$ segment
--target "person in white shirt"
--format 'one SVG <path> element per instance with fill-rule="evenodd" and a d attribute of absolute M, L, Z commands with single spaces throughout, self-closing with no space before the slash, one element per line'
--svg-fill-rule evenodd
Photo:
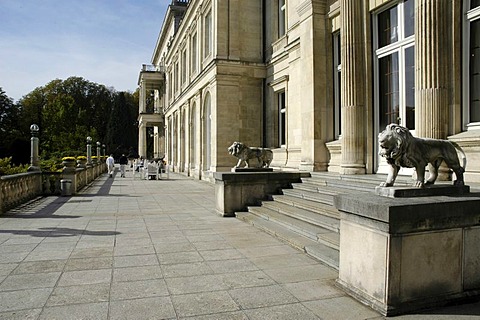
<path fill-rule="evenodd" d="M 114 161 L 113 154 L 112 154 L 106 159 L 106 163 L 108 170 L 109 176 L 112 177 L 113 177 L 114 167 Z"/>

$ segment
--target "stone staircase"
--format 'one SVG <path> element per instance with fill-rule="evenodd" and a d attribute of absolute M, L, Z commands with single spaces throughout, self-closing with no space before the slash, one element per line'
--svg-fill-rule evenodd
<path fill-rule="evenodd" d="M 357 193 L 374 192 L 376 186 L 385 180 L 385 175 L 341 175 L 323 172 L 312 172 L 311 177 L 303 178 L 301 183 L 294 183 L 292 189 L 283 189 L 282 195 L 271 195 L 269 201 L 262 201 L 261 206 L 254 206 L 248 207 L 248 212 L 236 212 L 237 217 L 273 235 L 332 267 L 338 269 L 339 261 L 340 222 L 339 211 L 334 208 L 333 201 L 335 195 L 345 193 Z M 396 184 L 400 186 L 412 182 L 408 177 L 398 177 Z"/>

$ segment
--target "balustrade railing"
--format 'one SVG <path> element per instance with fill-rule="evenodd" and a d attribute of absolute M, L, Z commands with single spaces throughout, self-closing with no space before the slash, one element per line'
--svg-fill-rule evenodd
<path fill-rule="evenodd" d="M 106 166 L 104 161 L 91 167 L 83 168 L 77 168 L 73 171 L 55 172 L 46 172 L 36 171 L 11 175 L 0 176 L 0 214 L 37 197 L 44 196 L 61 195 L 61 179 L 71 179 L 72 183 L 73 193 L 75 193 L 83 188 L 102 174 L 106 172 Z"/>
<path fill-rule="evenodd" d="M 34 198 L 42 193 L 42 186 L 41 182 L 42 176 L 40 172 L 33 172 L 31 173 L 23 173 L 5 176 L 0 177 L 0 197 L 1 211 L 3 212 Z"/>

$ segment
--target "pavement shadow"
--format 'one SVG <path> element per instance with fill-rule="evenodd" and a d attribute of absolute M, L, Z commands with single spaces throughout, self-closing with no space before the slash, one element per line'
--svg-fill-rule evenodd
<path fill-rule="evenodd" d="M 103 184 L 100 188 L 96 194 L 97 195 L 103 195 L 101 196 L 109 195 L 111 187 L 117 174 L 116 170 L 113 174 L 113 177 L 109 177 L 105 180 Z"/>
<path fill-rule="evenodd" d="M 480 297 L 472 297 L 466 299 L 459 302 L 454 302 L 447 305 L 441 308 L 426 310 L 422 312 L 413 314 L 411 315 L 418 315 L 420 319 L 425 315 L 438 316 L 438 319 L 451 319 L 462 318 L 466 316 L 475 316 L 480 316 Z M 478 319 L 477 317 L 474 319 Z"/>
<path fill-rule="evenodd" d="M 122 233 L 115 231 L 92 231 L 81 229 L 63 228 L 49 227 L 45 227 L 34 230 L 0 230 L 0 234 L 6 234 L 25 235 L 29 235 L 33 237 L 68 237 L 80 235 L 105 236 L 117 235 Z"/>
<path fill-rule="evenodd" d="M 115 171 L 112 178 L 107 176 L 107 179 L 103 181 L 103 183 L 100 187 L 97 192 L 84 193 L 82 194 L 76 195 L 76 197 L 87 197 L 104 196 L 125 197 L 138 197 L 126 194 L 111 194 L 110 191 L 116 176 L 117 176 L 117 172 Z"/>
<path fill-rule="evenodd" d="M 0 217 L 1 218 L 33 219 L 50 218 L 56 219 L 60 218 L 65 219 L 73 219 L 82 217 L 77 215 L 55 215 L 55 212 L 67 202 L 72 197 L 59 197 L 42 208 L 41 200 L 46 198 L 41 198 L 18 207 L 10 210 L 6 213 Z M 37 208 L 40 206 L 40 209 Z"/>

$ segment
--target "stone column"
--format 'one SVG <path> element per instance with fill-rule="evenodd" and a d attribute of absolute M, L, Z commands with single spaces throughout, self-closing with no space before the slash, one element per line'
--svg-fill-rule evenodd
<path fill-rule="evenodd" d="M 139 133 L 138 152 L 139 156 L 146 158 L 147 141 L 146 138 L 146 126 L 142 123 L 140 123 L 139 126 Z"/>
<path fill-rule="evenodd" d="M 145 112 L 146 106 L 146 92 L 145 85 L 143 81 L 141 81 L 139 91 L 139 112 L 140 114 Z"/>
<path fill-rule="evenodd" d="M 447 29 L 448 15 L 448 1 L 428 0 L 415 0 L 415 88 L 415 124 L 416 136 L 423 137 L 441 139 L 445 139 L 448 134 L 448 91 L 447 70 L 448 72 L 447 60 L 450 54 L 449 47 L 448 38 L 450 30 Z"/>
<path fill-rule="evenodd" d="M 364 1 L 354 0 L 341 0 L 340 4 L 341 16 L 341 58 L 342 64 L 341 87 L 342 137 L 342 161 L 340 171 L 341 174 L 365 174 L 365 95 L 364 91 L 365 73 L 365 51 L 363 17 L 363 6 Z"/>

